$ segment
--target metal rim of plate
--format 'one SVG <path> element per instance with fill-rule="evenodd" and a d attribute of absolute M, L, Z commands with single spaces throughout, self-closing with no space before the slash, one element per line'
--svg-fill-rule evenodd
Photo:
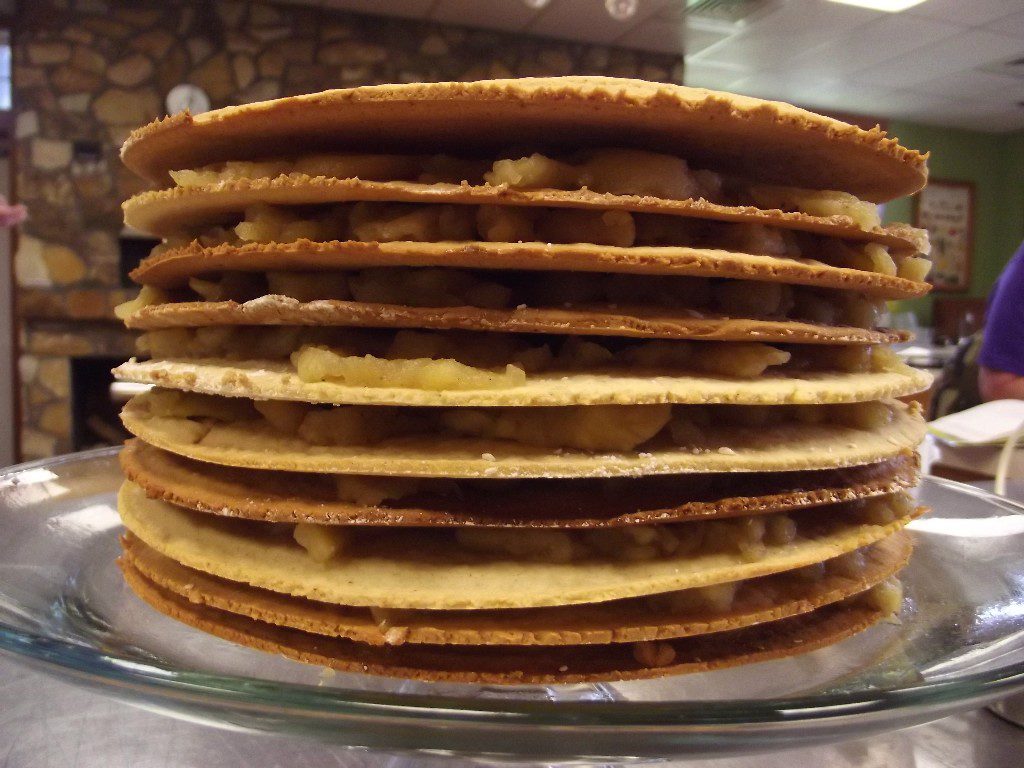
<path fill-rule="evenodd" d="M 982 672 L 893 689 L 762 699 L 655 702 L 627 701 L 548 701 L 531 699 L 475 698 L 320 687 L 190 671 L 105 653 L 102 648 L 14 626 L 5 620 L 19 610 L 0 591 L 0 650 L 17 655 L 31 667 L 152 710 L 235 729 L 312 736 L 353 746 L 397 752 L 468 755 L 485 759 L 522 760 L 622 761 L 657 757 L 738 754 L 768 749 L 786 749 L 857 737 L 934 720 L 1024 690 L 1024 661 Z M 15 465 L 0 473 L 0 492 L 35 471 L 113 459 L 120 448 L 105 448 Z M 934 477 L 924 482 L 1020 516 L 1024 505 L 974 487 Z M 1024 628 L 1014 634 L 1014 651 L 1024 647 Z M 894 713 L 900 713 L 898 726 L 893 725 Z"/>

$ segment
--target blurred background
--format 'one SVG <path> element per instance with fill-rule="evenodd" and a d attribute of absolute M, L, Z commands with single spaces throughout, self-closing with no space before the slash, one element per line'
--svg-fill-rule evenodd
<path fill-rule="evenodd" d="M 118 148 L 131 129 L 172 111 L 205 109 L 331 88 L 377 83 L 552 75 L 599 74 L 680 83 L 784 100 L 870 127 L 878 124 L 907 145 L 932 151 L 930 197 L 887 204 L 884 217 L 929 227 L 936 246 L 936 290 L 929 298 L 892 305 L 892 324 L 920 330 L 922 343 L 908 353 L 916 364 L 939 370 L 959 341 L 977 331 L 983 322 L 985 295 L 1024 236 L 1024 4 L 1019 0 L 541 0 L 313 0 L 285 3 L 256 0 L 1 0 L 0 5 L 0 191 L 28 212 L 25 222 L 0 231 L 0 254 L 12 277 L 0 283 L 0 312 L 12 321 L 0 339 L 0 464 L 119 441 L 118 406 L 111 400 L 109 368 L 133 352 L 132 336 L 113 320 L 112 308 L 133 294 L 125 275 L 154 244 L 121 226 L 120 201 L 144 186 L 118 164 Z M 7 222 L 20 218 L 20 208 L 6 207 Z"/>

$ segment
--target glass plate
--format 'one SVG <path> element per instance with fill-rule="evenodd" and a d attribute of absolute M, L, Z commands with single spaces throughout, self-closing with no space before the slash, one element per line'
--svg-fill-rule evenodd
<path fill-rule="evenodd" d="M 925 722 L 996 699 L 1024 686 L 1024 506 L 973 487 L 928 478 L 918 493 L 935 511 L 912 525 L 918 548 L 904 578 L 906 593 L 900 622 L 882 624 L 837 645 L 807 655 L 726 670 L 633 683 L 511 688 L 407 681 L 330 672 L 230 644 L 165 618 L 138 600 L 124 586 L 114 562 L 120 525 L 114 506 L 114 491 L 121 480 L 114 448 L 16 466 L 0 476 L 0 647 L 35 667 L 148 709 L 228 728 L 305 735 L 370 749 L 473 756 L 481 759 L 608 762 L 657 757 L 711 755 L 786 748 L 854 737 Z"/>

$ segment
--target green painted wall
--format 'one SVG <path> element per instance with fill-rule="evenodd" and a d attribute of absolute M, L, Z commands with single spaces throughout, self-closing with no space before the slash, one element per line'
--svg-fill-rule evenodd
<path fill-rule="evenodd" d="M 975 226 L 970 290 L 965 294 L 952 295 L 985 296 L 1009 258 L 1024 239 L 1024 131 L 1011 134 L 992 134 L 892 121 L 888 131 L 906 146 L 930 152 L 930 178 L 973 182 L 975 186 Z M 931 322 L 932 295 L 921 299 L 893 303 L 896 310 L 914 309 L 923 325 Z M 909 197 L 886 204 L 885 221 L 912 221 L 912 203 Z"/>

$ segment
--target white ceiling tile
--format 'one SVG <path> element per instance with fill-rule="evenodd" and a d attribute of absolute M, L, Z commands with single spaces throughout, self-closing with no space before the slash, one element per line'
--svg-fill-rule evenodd
<path fill-rule="evenodd" d="M 1024 38 L 1024 10 L 1022 10 L 989 22 L 985 26 L 988 28 L 1003 34 Z"/>
<path fill-rule="evenodd" d="M 878 18 L 877 12 L 851 6 L 819 1 L 811 2 L 803 1 L 786 3 L 778 10 L 754 21 L 740 32 L 700 54 L 700 58 L 705 61 L 756 68 L 774 68 L 785 63 L 795 52 L 805 51 L 836 39 L 845 38 L 856 30 Z"/>
<path fill-rule="evenodd" d="M 788 39 L 810 34 L 821 34 L 832 28 L 837 27 L 841 30 L 850 30 L 868 23 L 878 18 L 878 12 L 856 7 L 819 0 L 797 0 L 785 3 L 776 10 L 753 20 L 747 29 L 761 36 Z"/>
<path fill-rule="evenodd" d="M 730 85 L 730 89 L 742 94 L 770 99 L 802 103 L 817 93 L 835 90 L 842 86 L 842 82 L 808 73 L 786 73 L 763 71 L 736 80 Z"/>
<path fill-rule="evenodd" d="M 619 21 L 610 16 L 601 0 L 554 0 L 526 28 L 530 33 L 549 36 L 569 38 L 588 42 L 611 43 L 622 36 L 669 4 L 673 0 L 639 0 L 637 14 L 629 20 Z M 521 2 L 521 0 L 504 0 L 504 2 Z"/>
<path fill-rule="evenodd" d="M 888 117 L 884 110 L 878 109 L 876 105 L 890 103 L 893 97 L 893 89 L 847 82 L 838 88 L 826 88 L 806 95 L 802 105 L 808 108 L 836 112 L 843 112 L 881 117 Z"/>
<path fill-rule="evenodd" d="M 889 118 L 914 119 L 921 114 L 933 114 L 940 110 L 950 108 L 951 100 L 944 97 L 895 89 L 842 83 L 834 81 L 816 86 L 809 80 L 792 99 L 801 106 L 812 109 L 834 112 L 838 111 L 875 117 L 881 119 Z"/>
<path fill-rule="evenodd" d="M 906 119 L 912 119 L 919 114 L 930 114 L 940 110 L 948 110 L 955 101 L 962 101 L 963 106 L 970 107 L 971 103 L 966 100 L 954 100 L 944 96 L 901 89 L 893 89 L 887 97 L 875 100 L 873 104 L 873 108 L 883 114 Z"/>
<path fill-rule="evenodd" d="M 872 66 L 892 56 L 894 51 L 908 52 L 924 45 L 950 37 L 964 31 L 962 27 L 944 22 L 901 14 L 887 14 L 883 17 L 860 27 L 848 35 L 834 39 L 803 52 L 796 51 L 781 67 L 788 70 L 811 68 L 826 76 L 840 76 Z"/>
<path fill-rule="evenodd" d="M 425 18 L 436 0 L 323 0 L 322 5 L 327 8 L 352 11 L 361 13 L 409 18 Z"/>
<path fill-rule="evenodd" d="M 894 118 L 994 132 L 1024 129 L 1024 111 L 1016 103 L 1024 99 L 1024 81 L 993 70 L 991 66 L 1024 55 L 1024 0 L 929 0 L 901 14 L 887 14 L 820 0 L 788 0 L 756 17 L 738 30 L 683 24 L 685 0 L 641 0 L 637 17 L 625 23 L 609 19 L 602 0 L 554 0 L 543 10 L 530 9 L 522 0 L 305 0 L 306 4 L 392 16 L 433 19 L 438 22 L 545 35 L 573 40 L 610 43 L 669 53 L 686 52 L 685 83 L 787 101 L 813 109 Z"/>
<path fill-rule="evenodd" d="M 909 9 L 904 13 L 973 26 L 981 25 L 1021 9 L 1020 0 L 928 0 Z"/>
<path fill-rule="evenodd" d="M 961 98 L 997 101 L 1016 101 L 1024 99 L 1024 79 L 1010 77 L 977 70 L 967 70 L 922 82 L 914 86 L 912 90 L 944 96 L 952 99 Z"/>
<path fill-rule="evenodd" d="M 978 67 L 1024 53 L 1024 44 L 1015 38 L 980 29 L 972 29 L 899 55 L 853 74 L 854 79 L 902 88 L 908 87 L 946 75 Z"/>
<path fill-rule="evenodd" d="M 722 67 L 718 65 L 687 60 L 684 66 L 684 82 L 686 86 L 701 87 L 716 90 L 731 90 L 735 82 L 746 76 L 743 71 L 732 67 Z"/>
<path fill-rule="evenodd" d="M 520 31 L 544 10 L 531 8 L 520 0 L 439 0 L 430 15 L 431 19 L 444 23 L 511 31 Z"/>
<path fill-rule="evenodd" d="M 693 28 L 676 23 L 652 18 L 643 22 L 614 42 L 619 45 L 669 53 L 693 55 L 725 39 L 727 33 Z"/>

